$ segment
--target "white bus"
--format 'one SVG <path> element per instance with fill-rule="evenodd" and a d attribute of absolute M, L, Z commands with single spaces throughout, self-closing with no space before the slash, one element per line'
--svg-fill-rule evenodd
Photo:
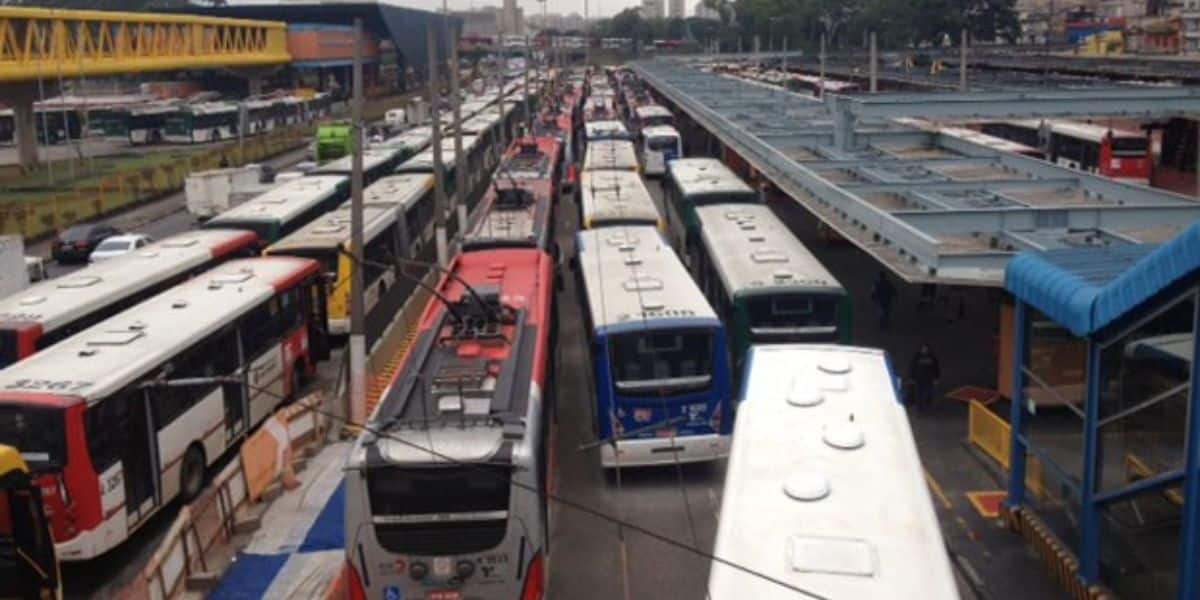
<path fill-rule="evenodd" d="M 794 587 L 824 598 L 886 598 L 900 600 L 957 600 L 959 595 L 906 411 L 897 398 L 894 376 L 885 353 L 876 349 L 812 345 L 767 345 L 752 348 L 734 429 L 714 549 L 707 589 L 713 600 L 755 599 L 770 600 L 803 597 Z M 753 566 L 760 576 L 724 563 Z"/>
<path fill-rule="evenodd" d="M 608 170 L 622 170 L 637 174 L 640 170 L 640 165 L 638 161 L 637 152 L 633 142 L 625 140 L 612 140 L 591 141 L 586 148 L 581 172 Z"/>
<path fill-rule="evenodd" d="M 756 343 L 849 343 L 851 339 L 851 301 L 846 289 L 768 207 L 762 204 L 718 205 L 697 207 L 701 243 L 692 246 L 689 262 L 694 277 L 730 330 L 731 352 L 735 367 L 740 369 L 749 346 Z"/>
<path fill-rule="evenodd" d="M 363 151 L 362 160 L 363 182 L 364 186 L 369 186 L 380 178 L 392 173 L 393 169 L 400 163 L 401 150 L 385 147 L 372 147 Z M 309 175 L 335 175 L 348 177 L 352 174 L 353 156 L 349 154 L 320 165 L 311 171 Z"/>
<path fill-rule="evenodd" d="M 644 166 L 644 173 L 649 177 L 656 177 L 663 176 L 666 172 L 668 163 L 672 160 L 684 157 L 681 136 L 673 126 L 658 125 L 643 128 L 641 132 L 642 146 L 642 162 Z"/>
<path fill-rule="evenodd" d="M 224 229 L 213 229 L 177 234 L 111 260 L 91 264 L 70 274 L 36 283 L 19 293 L 0 299 L 0 368 L 6 367 L 117 313 L 121 310 L 229 259 L 251 255 L 257 250 L 257 238 L 253 232 Z"/>
<path fill-rule="evenodd" d="M 614 170 L 610 171 L 584 171 L 581 176 L 579 188 L 580 200 L 580 228 L 585 229 L 623 225 L 650 225 L 662 230 L 665 222 L 647 187 L 638 174 L 630 171 Z"/>
<path fill-rule="evenodd" d="M 378 142 L 370 143 L 370 149 L 391 150 L 398 152 L 397 161 L 402 163 L 430 146 L 432 139 L 432 128 L 427 125 L 421 125 L 407 130 Z"/>
<path fill-rule="evenodd" d="M 490 174 L 479 166 L 482 162 L 481 154 L 476 137 L 465 135 L 462 138 L 462 146 L 465 156 L 464 161 L 468 168 L 466 180 L 469 188 L 464 193 L 469 203 L 474 199 L 473 191 L 490 178 Z M 441 142 L 441 158 L 443 169 L 443 188 L 447 198 L 452 199 L 451 206 L 457 202 L 456 155 L 453 139 L 442 137 Z M 416 173 L 434 175 L 434 149 L 431 145 L 398 166 L 395 170 L 396 174 Z"/>
<path fill-rule="evenodd" d="M 208 468 L 284 401 L 294 396 L 305 379 L 315 373 L 315 361 L 326 357 L 321 274 L 315 261 L 288 257 L 233 260 L 134 306 L 0 372 L 0 443 L 17 446 L 37 470 L 60 559 L 71 561 L 90 559 L 114 548 L 176 496 L 189 501 L 202 490 Z"/>
<path fill-rule="evenodd" d="M 589 143 L 600 140 L 630 140 L 632 137 L 625 126 L 621 121 L 613 120 L 586 121 L 584 128 L 585 130 L 584 143 Z"/>
<path fill-rule="evenodd" d="M 594 375 L 593 422 L 600 448 L 600 463 L 605 468 L 715 461 L 727 455 L 733 416 L 730 367 L 727 357 L 724 326 L 658 230 L 649 226 L 618 226 L 581 231 L 577 234 L 575 266 L 580 276 L 589 353 Z"/>
<path fill-rule="evenodd" d="M 192 144 L 237 138 L 240 115 L 239 103 L 216 101 L 176 105 L 175 109 L 164 116 L 162 139 L 167 142 Z"/>
<path fill-rule="evenodd" d="M 421 259 L 419 252 L 424 246 L 420 237 L 432 229 L 433 213 L 432 176 L 408 174 L 391 176 L 378 181 L 364 191 L 364 292 L 368 343 L 375 339 L 413 289 L 413 280 L 399 276 L 397 258 Z M 318 260 L 330 284 L 327 292 L 329 331 L 335 335 L 349 334 L 350 279 L 358 265 L 350 258 L 351 230 L 350 202 L 347 202 L 266 248 L 265 254 L 299 256 Z"/>
<path fill-rule="evenodd" d="M 271 244 L 339 205 L 349 197 L 349 178 L 343 175 L 309 175 L 279 185 L 205 222 L 202 227 L 207 228 L 248 230 L 257 233 L 261 247 Z"/>
<path fill-rule="evenodd" d="M 653 104 L 638 106 L 634 112 L 638 129 L 643 130 L 648 127 L 657 126 L 667 126 L 674 127 L 675 123 L 674 115 L 667 109 L 661 105 Z"/>

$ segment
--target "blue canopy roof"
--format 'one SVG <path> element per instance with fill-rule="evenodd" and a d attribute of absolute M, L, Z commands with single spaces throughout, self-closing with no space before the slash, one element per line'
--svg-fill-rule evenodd
<path fill-rule="evenodd" d="M 1125 245 L 1100 248 L 1074 248 L 1022 253 L 1009 262 L 1005 275 L 1005 287 L 1016 297 L 1044 313 L 1079 336 L 1090 335 L 1119 319 L 1178 281 L 1200 274 L 1200 222 L 1191 226 L 1169 243 Z"/>

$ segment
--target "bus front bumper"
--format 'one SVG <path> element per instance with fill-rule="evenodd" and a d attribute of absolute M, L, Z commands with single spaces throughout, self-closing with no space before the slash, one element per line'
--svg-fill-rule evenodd
<path fill-rule="evenodd" d="M 707 434 L 669 438 L 661 438 L 626 440 L 618 441 L 615 448 L 610 444 L 600 446 L 602 468 L 637 466 L 669 465 L 677 463 L 691 463 L 711 461 L 727 457 L 730 449 L 731 435 Z"/>

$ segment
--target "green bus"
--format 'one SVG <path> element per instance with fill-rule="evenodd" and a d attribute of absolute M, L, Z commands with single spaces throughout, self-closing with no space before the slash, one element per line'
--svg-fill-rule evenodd
<path fill-rule="evenodd" d="M 721 162 L 712 158 L 683 158 L 670 161 L 667 166 L 667 177 L 663 179 L 664 199 L 667 224 L 667 236 L 672 245 L 688 265 L 695 247 L 699 240 L 699 225 L 696 213 L 697 207 L 720 204 L 753 204 L 762 202 L 758 193 Z"/>
<path fill-rule="evenodd" d="M 760 204 L 705 205 L 694 210 L 699 228 L 699 241 L 692 247 L 690 261 L 693 276 L 727 327 L 734 367 L 739 370 L 751 345 L 779 343 L 851 343 L 852 321 L 851 299 L 846 290 L 825 267 L 767 206 Z"/>

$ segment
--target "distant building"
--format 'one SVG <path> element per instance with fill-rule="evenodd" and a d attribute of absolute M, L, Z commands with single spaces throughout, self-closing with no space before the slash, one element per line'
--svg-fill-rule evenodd
<path fill-rule="evenodd" d="M 694 17 L 717 21 L 722 20 L 719 11 L 708 6 L 704 0 L 699 0 L 694 7 Z"/>
<path fill-rule="evenodd" d="M 685 5 L 684 0 L 668 0 L 668 9 L 667 14 L 669 18 L 683 18 L 686 16 L 685 11 Z"/>
<path fill-rule="evenodd" d="M 1182 52 L 1186 54 L 1195 54 L 1200 53 L 1200 0 L 1183 0 L 1181 8 L 1179 9 L 1180 27 L 1182 34 Z"/>
<path fill-rule="evenodd" d="M 531 15 L 526 18 L 526 22 L 529 26 L 539 30 L 544 29 L 554 29 L 560 31 L 576 31 L 584 29 L 585 25 L 585 21 L 581 15 L 577 13 L 572 13 L 568 15 L 563 15 L 555 13 L 547 13 L 544 18 L 540 13 Z"/>
<path fill-rule="evenodd" d="M 523 9 L 518 6 L 516 0 L 503 0 L 501 27 L 506 35 L 525 35 L 525 22 Z"/>
<path fill-rule="evenodd" d="M 641 14 L 644 19 L 662 19 L 664 16 L 664 0 L 642 0 L 641 7 Z"/>
<path fill-rule="evenodd" d="M 498 34 L 502 14 L 500 8 L 493 6 L 486 6 L 472 11 L 457 11 L 451 13 L 459 18 L 463 21 L 462 37 L 467 38 L 493 38 Z"/>

